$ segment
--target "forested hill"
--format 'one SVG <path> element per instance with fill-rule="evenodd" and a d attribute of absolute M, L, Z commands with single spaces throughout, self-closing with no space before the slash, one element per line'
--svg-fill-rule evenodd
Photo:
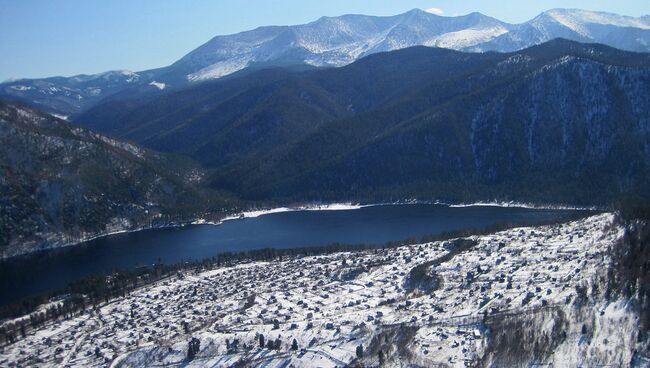
<path fill-rule="evenodd" d="M 191 218 L 207 211 L 217 213 L 231 206 L 225 196 L 200 189 L 204 172 L 189 160 L 158 153 L 77 127 L 52 116 L 24 106 L 0 101 L 0 258 L 67 244 L 107 232 L 127 230 Z"/>
<path fill-rule="evenodd" d="M 132 140 L 158 150 L 185 153 L 212 170 L 211 187 L 235 191 L 244 198 L 290 200 L 390 200 L 411 198 L 465 201 L 489 199 L 602 204 L 628 195 L 650 196 L 650 54 L 627 52 L 596 44 L 583 44 L 560 39 L 517 52 L 473 54 L 443 49 L 419 47 L 372 55 L 345 67 L 305 71 L 281 69 L 262 70 L 148 98 L 107 100 L 78 118 L 74 122 Z"/>

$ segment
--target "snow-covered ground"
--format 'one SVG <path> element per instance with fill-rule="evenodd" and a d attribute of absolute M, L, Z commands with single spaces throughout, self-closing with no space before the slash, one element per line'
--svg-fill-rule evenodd
<path fill-rule="evenodd" d="M 142 288 L 80 316 L 47 324 L 14 343 L 0 348 L 0 366 L 10 367 L 27 366 L 230 366 L 238 362 L 246 366 L 284 367 L 295 366 L 341 367 L 351 363 L 378 365 L 381 358 L 385 365 L 454 366 L 500 361 L 498 349 L 491 342 L 499 337 L 497 326 L 524 318 L 534 329 L 524 335 L 537 345 L 536 333 L 547 337 L 562 332 L 544 362 L 559 366 L 604 364 L 623 365 L 630 362 L 636 339 L 637 318 L 622 301 L 607 303 L 599 295 L 598 287 L 609 261 L 608 251 L 623 236 L 623 228 L 617 225 L 612 214 L 601 214 L 570 223 L 533 228 L 517 228 L 489 235 L 472 237 L 476 245 L 441 262 L 432 262 L 449 253 L 453 240 L 391 248 L 317 256 L 285 258 L 274 262 L 253 262 L 199 272 L 187 272 Z M 439 283 L 435 291 L 424 292 L 407 288 L 411 268 L 428 262 Z M 200 342 L 198 352 L 192 361 L 186 360 L 189 343 L 194 337 Z M 268 342 L 279 340 L 279 349 L 269 349 Z M 359 345 L 363 347 L 362 357 L 355 361 Z M 260 348 L 260 335 L 264 337 L 265 347 Z M 581 298 L 585 293 L 592 297 L 586 302 Z"/>
<path fill-rule="evenodd" d="M 227 216 L 221 220 L 221 222 L 229 220 L 247 218 L 253 218 L 270 214 L 297 211 L 328 211 L 351 210 L 359 209 L 365 207 L 369 207 L 382 205 L 384 204 L 374 204 L 362 205 L 350 203 L 330 203 L 332 204 L 309 205 L 290 207 L 281 207 L 266 209 L 251 210 Z M 194 223 L 207 223 L 203 220 L 198 220 Z"/>

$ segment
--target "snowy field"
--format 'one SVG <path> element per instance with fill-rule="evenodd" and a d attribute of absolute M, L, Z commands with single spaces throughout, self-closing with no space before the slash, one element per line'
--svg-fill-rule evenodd
<path fill-rule="evenodd" d="M 489 336 L 498 336 L 496 328 L 524 316 L 533 330 L 524 335 L 539 343 L 535 336 L 562 334 L 544 363 L 559 366 L 602 364 L 623 365 L 631 360 L 637 316 L 625 309 L 624 301 L 605 303 L 599 286 L 609 261 L 608 250 L 623 236 L 623 229 L 614 223 L 614 214 L 602 214 L 570 223 L 532 228 L 517 228 L 489 235 L 469 238 L 477 244 L 436 262 L 458 243 L 451 240 L 389 249 L 285 259 L 281 261 L 248 263 L 201 272 L 187 272 L 142 288 L 78 317 L 49 323 L 14 343 L 0 348 L 0 367 L 53 366 L 112 366 L 116 367 L 188 366 L 341 367 L 349 364 L 397 366 L 463 366 L 494 363 L 499 358 Z M 410 289 L 413 267 L 426 264 L 423 288 Z M 189 342 L 195 338 L 196 353 L 191 361 L 187 359 Z M 580 302 L 583 294 L 590 295 L 589 302 Z"/>

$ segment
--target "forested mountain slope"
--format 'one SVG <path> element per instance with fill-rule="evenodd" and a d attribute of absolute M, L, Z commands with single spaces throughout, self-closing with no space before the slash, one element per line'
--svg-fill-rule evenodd
<path fill-rule="evenodd" d="M 306 199 L 315 200 L 352 199 L 387 200 L 407 197 L 465 200 L 490 198 L 556 202 L 603 203 L 618 197 L 630 195 L 648 196 L 650 145 L 648 119 L 650 108 L 650 54 L 620 51 L 602 45 L 582 44 L 560 39 L 514 53 L 471 54 L 442 49 L 418 47 L 370 56 L 343 68 L 299 72 L 276 69 L 253 73 L 143 100 L 108 102 L 89 111 L 75 122 L 162 150 L 187 154 L 214 170 L 211 181 L 214 188 L 233 190 L 246 198 Z"/>
<path fill-rule="evenodd" d="M 122 142 L 67 123 L 50 115 L 19 105 L 0 101 L 0 253 L 2 257 L 20 254 L 40 249 L 68 244 L 103 233 L 127 230 L 192 216 L 205 211 L 218 212 L 228 205 L 225 197 L 199 189 L 204 172 L 188 160 L 154 152 L 129 143 Z"/>

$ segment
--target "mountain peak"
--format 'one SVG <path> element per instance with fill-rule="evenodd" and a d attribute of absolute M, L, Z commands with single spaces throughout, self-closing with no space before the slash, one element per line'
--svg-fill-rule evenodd
<path fill-rule="evenodd" d="M 216 36 L 168 67 L 135 73 L 117 71 L 105 74 L 31 80 L 18 80 L 0 85 L 0 97 L 35 103 L 45 110 L 65 115 L 75 114 L 104 97 L 134 86 L 147 86 L 152 82 L 168 85 L 181 86 L 192 82 L 220 78 L 250 67 L 256 68 L 279 66 L 309 65 L 315 67 L 344 66 L 370 54 L 396 50 L 414 46 L 438 47 L 470 52 L 498 51 L 503 52 L 516 51 L 560 37 L 580 42 L 599 43 L 625 50 L 650 53 L 650 15 L 636 17 L 576 9 L 551 9 L 525 23 L 513 25 L 477 12 L 461 16 L 442 16 L 440 11 L 416 9 L 392 16 L 370 16 L 355 14 L 327 17 L 305 24 L 282 26 L 266 26 L 235 34 Z"/>
<path fill-rule="evenodd" d="M 612 13 L 579 9 L 574 9 L 556 8 L 544 12 L 539 16 L 544 16 L 550 18 L 563 25 L 571 29 L 579 29 L 589 24 L 606 25 L 620 27 L 627 27 L 645 29 L 650 29 L 650 20 L 646 17 L 637 17 L 625 16 Z"/>
<path fill-rule="evenodd" d="M 401 17 L 409 19 L 428 19 L 437 17 L 441 17 L 441 15 L 426 11 L 418 8 L 415 8 L 402 14 L 399 16 Z"/>
<path fill-rule="evenodd" d="M 424 10 L 419 8 L 414 8 L 404 13 L 405 14 L 431 14 Z"/>

